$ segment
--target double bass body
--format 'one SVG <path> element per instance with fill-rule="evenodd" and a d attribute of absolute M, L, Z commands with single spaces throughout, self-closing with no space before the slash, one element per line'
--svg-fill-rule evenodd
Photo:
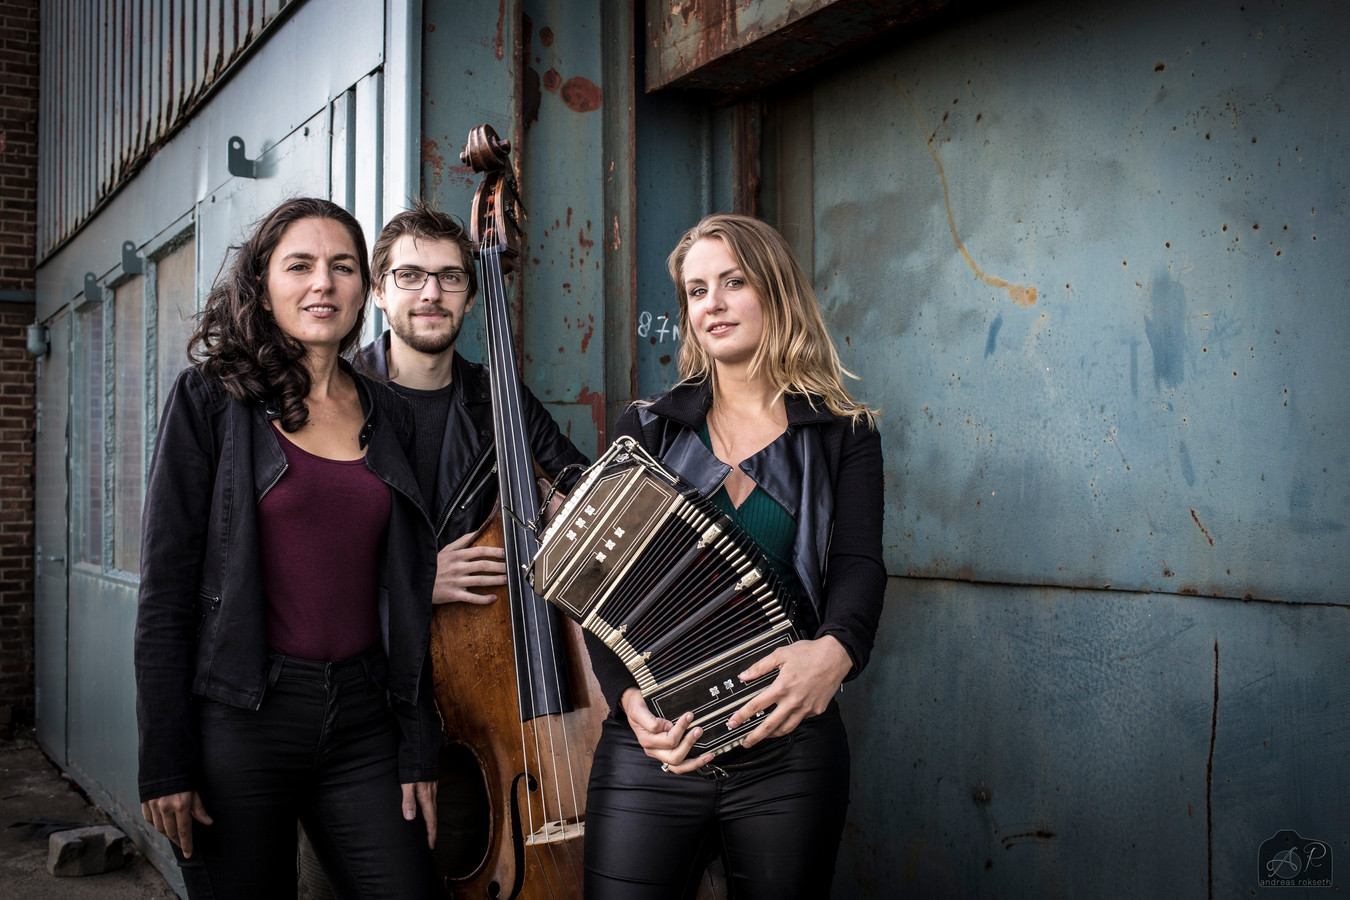
<path fill-rule="evenodd" d="M 503 589 L 490 605 L 444 604 L 433 614 L 431 644 L 435 688 L 447 741 L 443 772 L 442 801 L 449 807 L 482 789 L 486 822 L 471 823 L 467 845 L 453 846 L 454 833 L 447 833 L 448 818 L 443 816 L 437 856 L 450 896 L 458 898 L 540 898 L 581 896 L 584 803 L 591 757 L 606 710 L 600 690 L 587 665 L 580 629 L 569 621 L 562 625 L 570 683 L 574 686 L 573 711 L 521 721 L 515 674 L 510 601 Z M 500 513 L 486 526 L 474 544 L 501 545 Z"/>

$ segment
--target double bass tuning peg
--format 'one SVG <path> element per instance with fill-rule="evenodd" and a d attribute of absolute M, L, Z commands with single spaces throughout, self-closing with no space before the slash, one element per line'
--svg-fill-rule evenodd
<path fill-rule="evenodd" d="M 470 134 L 468 143 L 460 155 L 461 162 L 475 171 L 490 171 L 499 167 L 509 156 L 511 149 L 509 140 L 501 138 L 487 125 L 476 127 Z"/>

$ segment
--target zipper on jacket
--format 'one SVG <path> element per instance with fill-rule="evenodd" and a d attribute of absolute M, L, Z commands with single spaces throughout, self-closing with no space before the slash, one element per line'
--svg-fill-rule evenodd
<path fill-rule="evenodd" d="M 480 458 L 474 465 L 466 484 L 447 507 L 446 512 L 435 532 L 438 542 L 443 531 L 456 509 L 463 510 L 478 496 L 499 469 L 495 457 L 495 444 L 490 443 Z M 493 464 L 481 472 L 490 457 Z"/>
<path fill-rule="evenodd" d="M 283 465 L 277 474 L 264 488 L 262 492 L 255 503 L 260 504 L 267 494 L 279 481 L 288 470 L 289 464 L 283 461 Z"/>
<path fill-rule="evenodd" d="M 204 624 L 207 611 L 214 613 L 218 611 L 221 604 L 220 597 L 207 591 L 198 589 L 198 602 L 205 601 L 207 610 L 199 610 L 196 635 L 199 640 L 201 631 Z"/>

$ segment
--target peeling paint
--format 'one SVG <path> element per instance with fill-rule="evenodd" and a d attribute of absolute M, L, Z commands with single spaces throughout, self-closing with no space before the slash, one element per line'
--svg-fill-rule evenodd
<path fill-rule="evenodd" d="M 576 398 L 576 403 L 583 405 L 589 405 L 591 409 L 591 417 L 597 433 L 599 444 L 603 445 L 606 432 L 604 427 L 605 417 L 604 405 L 605 406 L 604 394 L 592 392 L 588 387 L 582 387 Z M 604 446 L 600 446 L 596 449 L 602 452 Z"/>
<path fill-rule="evenodd" d="M 493 44 L 493 51 L 497 60 L 502 61 L 504 53 L 504 25 L 508 10 L 511 5 L 507 0 L 499 0 L 499 4 L 495 40 Z"/>
<path fill-rule="evenodd" d="M 586 333 L 583 335 L 580 347 L 582 355 L 586 353 L 590 342 L 594 334 L 594 315 L 588 315 L 589 322 Z"/>
<path fill-rule="evenodd" d="M 423 162 L 431 166 L 437 174 L 443 174 L 444 170 L 444 159 L 439 150 L 439 144 L 435 139 L 425 138 L 421 143 L 421 158 Z"/>

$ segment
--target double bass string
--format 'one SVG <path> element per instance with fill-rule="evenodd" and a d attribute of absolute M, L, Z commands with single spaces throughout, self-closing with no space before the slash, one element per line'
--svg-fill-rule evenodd
<path fill-rule="evenodd" d="M 562 824 L 565 819 L 562 797 L 562 780 L 558 773 L 556 726 L 561 726 L 563 751 L 567 764 L 569 786 L 574 810 L 579 809 L 574 771 L 571 763 L 570 740 L 565 719 L 555 722 L 552 715 L 544 715 L 542 724 L 537 715 L 534 720 L 534 750 L 540 777 L 539 800 L 546 830 L 555 817 Z M 512 582 L 522 592 L 529 589 L 527 584 L 515 574 L 523 570 L 519 552 L 524 550 L 529 557 L 532 534 L 518 524 L 523 515 L 536 506 L 533 478 L 520 477 L 508 482 L 510 507 L 504 505 L 503 527 L 514 539 L 506 541 L 508 562 L 513 574 Z M 511 346 L 502 270 L 499 262 L 496 266 L 484 265 L 484 286 L 490 306 L 497 314 L 489 316 L 489 328 L 494 338 L 489 344 L 489 354 L 504 352 Z M 520 387 L 513 358 L 490 366 L 491 376 L 507 421 L 523 422 Z M 530 456 L 523 431 L 497 426 L 500 463 L 505 468 L 510 460 L 516 473 L 531 472 Z M 556 670 L 561 658 L 551 630 L 540 619 L 539 604 L 534 604 L 529 614 L 534 618 L 535 642 L 543 642 L 541 631 L 547 631 L 554 668 L 552 674 L 555 690 L 561 699 L 563 693 L 560 673 Z M 558 811 L 556 816 L 549 816 L 549 793 L 543 781 L 544 755 L 539 731 L 541 724 L 548 729 L 549 754 L 552 758 L 554 790 Z M 512 615 L 512 630 L 527 659 L 533 651 L 536 661 L 543 657 L 543 643 L 532 648 L 526 635 L 520 632 L 517 617 Z M 522 686 L 517 678 L 517 689 L 519 704 L 525 709 L 523 691 L 528 691 L 529 710 L 537 710 L 533 679 Z M 528 832 L 535 834 L 534 806 L 526 793 Z M 485 264 L 489 254 L 500 258 L 500 248 L 485 248 L 481 250 Z M 527 749 L 531 745 L 521 718 L 521 747 Z"/>

